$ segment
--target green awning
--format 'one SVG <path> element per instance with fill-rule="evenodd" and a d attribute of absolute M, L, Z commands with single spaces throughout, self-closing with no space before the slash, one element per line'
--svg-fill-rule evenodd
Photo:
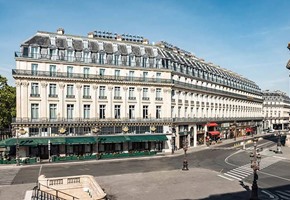
<path fill-rule="evenodd" d="M 98 137 L 98 141 L 101 143 L 121 143 L 130 141 L 130 138 L 127 136 L 122 136 L 124 135 L 120 136 L 119 135 L 115 136 L 100 136 Z"/>
<path fill-rule="evenodd" d="M 131 142 L 139 142 L 154 141 L 166 141 L 167 139 L 166 135 L 130 135 L 129 137 Z"/>
<path fill-rule="evenodd" d="M 96 143 L 96 141 L 95 137 L 67 137 L 69 138 L 65 138 L 66 144 L 92 144 Z"/>
<path fill-rule="evenodd" d="M 1 140 L 0 143 L 0 147 L 2 147 L 15 146 L 16 144 L 16 139 L 14 138 L 7 138 L 9 139 Z"/>

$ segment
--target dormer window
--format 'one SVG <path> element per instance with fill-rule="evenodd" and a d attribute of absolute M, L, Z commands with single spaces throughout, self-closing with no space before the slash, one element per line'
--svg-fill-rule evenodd
<path fill-rule="evenodd" d="M 31 47 L 31 58 L 37 58 L 38 48 L 39 47 Z"/>

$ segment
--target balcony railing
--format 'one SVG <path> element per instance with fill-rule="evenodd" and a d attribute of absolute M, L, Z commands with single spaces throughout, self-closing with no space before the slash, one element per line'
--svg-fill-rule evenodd
<path fill-rule="evenodd" d="M 121 100 L 123 98 L 120 96 L 114 96 L 114 99 L 117 100 Z"/>
<path fill-rule="evenodd" d="M 56 94 L 49 94 L 49 97 L 52 98 L 57 98 L 59 96 Z"/>
<path fill-rule="evenodd" d="M 46 118 L 33 119 L 29 118 L 15 118 L 13 119 L 13 123 L 32 124 L 66 124 L 74 124 L 87 123 L 91 124 L 98 123 L 109 123 L 109 124 L 113 122 L 120 123 L 120 122 L 125 123 L 138 123 L 143 122 L 154 123 L 158 122 L 162 123 L 181 122 L 195 123 L 215 121 L 218 122 L 251 121 L 253 120 L 258 121 L 262 121 L 264 117 L 211 117 L 213 118 L 205 117 L 186 117 L 182 118 L 176 117 L 174 118 L 136 118 L 132 119 L 126 118 L 118 118 L 120 119 L 110 118 L 103 119 L 97 118 L 91 118 L 87 119 L 81 118 L 75 118 L 71 119 L 63 118 L 52 119 Z"/>
<path fill-rule="evenodd" d="M 81 63 L 79 62 L 85 63 L 89 63 L 101 65 L 110 65 L 121 66 L 119 65 L 132 67 L 136 66 L 137 67 L 151 68 L 155 68 L 159 69 L 164 67 L 159 63 L 155 63 L 155 64 L 151 63 L 147 64 L 147 63 L 143 64 L 140 62 L 130 61 L 114 63 L 113 60 L 101 59 L 93 58 L 89 58 L 73 56 L 58 55 L 44 54 L 28 54 L 26 55 L 21 52 L 15 52 L 15 58 L 34 59 L 49 60 L 53 61 L 74 62 Z M 215 81 L 211 80 L 211 82 L 213 82 L 230 87 L 243 91 L 257 95 L 262 95 L 261 91 L 254 90 L 252 89 L 248 89 L 232 85 L 229 85 L 224 83 L 220 81 Z M 182 72 L 184 71 L 176 71 L 176 68 L 172 67 L 171 70 L 174 70 L 175 73 L 179 73 L 183 74 L 190 75 L 188 72 L 184 73 Z M 158 78 L 155 82 L 162 82 L 162 80 Z M 146 81 L 147 83 L 147 79 L 142 81 L 142 82 Z M 208 78 L 206 80 L 210 81 Z M 194 77 L 197 78 L 201 78 L 199 77 Z"/>
<path fill-rule="evenodd" d="M 66 95 L 66 98 L 75 98 L 75 95 Z"/>
<path fill-rule="evenodd" d="M 99 96 L 99 99 L 107 99 L 107 96 Z"/>
<path fill-rule="evenodd" d="M 142 97 L 142 100 L 150 100 L 149 97 Z"/>
<path fill-rule="evenodd" d="M 30 97 L 40 97 L 40 94 L 30 94 Z"/>
<path fill-rule="evenodd" d="M 86 99 L 91 99 L 91 96 L 89 95 L 83 95 L 83 98 Z"/>
<path fill-rule="evenodd" d="M 158 101 L 162 101 L 164 99 L 161 97 L 156 97 L 155 100 Z"/>
<path fill-rule="evenodd" d="M 176 87 L 184 88 L 193 90 L 197 90 L 202 92 L 206 92 L 238 98 L 246 100 L 252 100 L 260 102 L 263 102 L 263 99 L 254 98 L 250 98 L 246 95 L 243 95 L 229 92 L 215 89 L 197 85 L 183 82 L 171 79 L 150 78 L 146 78 L 145 82 L 143 77 L 136 77 L 120 76 L 118 80 L 124 81 L 137 82 L 159 83 L 172 84 Z M 50 71 L 37 71 L 27 70 L 13 69 L 12 72 L 13 76 L 27 76 L 48 77 L 52 77 L 51 75 L 52 75 Z M 61 72 L 57 72 L 53 77 L 59 78 L 81 79 L 85 78 L 83 73 L 73 73 Z M 115 76 L 104 75 L 86 74 L 86 79 L 95 80 L 105 80 L 116 81 Z"/>
<path fill-rule="evenodd" d="M 129 100 L 136 100 L 136 97 L 128 97 Z"/>

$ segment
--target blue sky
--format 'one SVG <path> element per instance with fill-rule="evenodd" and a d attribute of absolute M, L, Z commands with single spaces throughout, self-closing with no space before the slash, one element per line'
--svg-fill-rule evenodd
<path fill-rule="evenodd" d="M 8 1 L 0 0 L 0 23 L 1 27 L 0 36 L 0 74 L 8 78 L 10 86 L 15 84 L 11 74 L 11 69 L 15 69 L 14 51 L 19 51 L 19 45 L 39 30 L 53 32 L 62 26 L 67 34 L 86 36 L 88 32 L 98 30 L 144 36 L 151 42 L 166 41 L 178 47 L 191 52 L 197 56 L 222 67 L 233 71 L 257 83 L 262 90 L 280 90 L 289 94 L 289 72 L 285 67 L 290 55 L 287 45 L 290 40 L 290 0 L 284 0 L 152 0 L 112 0 L 108 1 L 90 0 L 83 1 L 69 0 L 65 1 L 53 0 Z"/>

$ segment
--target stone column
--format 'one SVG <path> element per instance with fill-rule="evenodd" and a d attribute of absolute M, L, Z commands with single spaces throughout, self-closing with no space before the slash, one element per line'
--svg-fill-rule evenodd
<path fill-rule="evenodd" d="M 28 107 L 29 107 L 28 103 L 29 97 L 29 93 L 28 89 L 29 83 L 28 81 L 24 81 L 23 83 L 22 81 L 22 92 L 24 93 L 20 94 L 23 96 L 21 96 L 23 100 L 22 101 L 22 110 L 21 112 L 22 116 L 20 117 L 24 118 L 28 118 Z"/>
<path fill-rule="evenodd" d="M 208 129 L 207 125 L 205 125 L 204 128 L 205 132 L 204 133 L 204 144 L 206 144 L 206 136 Z"/>
<path fill-rule="evenodd" d="M 98 91 L 98 87 L 97 85 L 93 85 L 92 88 L 93 88 L 92 97 L 93 100 L 92 109 L 93 112 L 91 113 L 93 113 L 92 118 L 96 118 L 100 117 L 98 115 L 98 109 L 97 105 L 98 107 L 97 101 L 98 103 L 98 97 L 97 93 Z"/>
<path fill-rule="evenodd" d="M 179 128 L 178 126 L 175 127 L 176 131 L 176 141 L 175 139 L 176 144 L 175 144 L 178 150 L 180 147 L 180 141 Z"/>
<path fill-rule="evenodd" d="M 39 109 L 41 113 L 40 112 L 40 117 L 43 118 L 44 118 L 48 119 L 49 117 L 47 116 L 48 102 L 47 97 L 48 99 L 47 89 L 47 85 L 49 85 L 45 82 L 41 82 L 41 102 L 40 109 Z"/>
<path fill-rule="evenodd" d="M 112 90 L 113 92 L 113 88 L 112 86 L 108 86 L 108 92 L 109 90 L 108 99 L 109 97 L 108 102 L 109 102 L 108 105 L 107 113 L 109 113 L 108 117 L 110 118 L 114 118 L 114 114 L 113 101 L 113 94 Z"/>
<path fill-rule="evenodd" d="M 124 113 L 124 116 L 122 117 L 129 118 L 128 111 L 128 99 L 127 95 L 128 87 L 124 86 L 126 87 L 123 87 L 123 89 L 124 93 L 122 98 L 124 103 L 125 103 L 123 110 L 123 112 L 121 110 L 121 116 L 122 114 L 123 113 Z"/>
<path fill-rule="evenodd" d="M 82 105 L 81 103 L 82 93 L 81 91 L 82 85 L 78 83 L 76 85 L 77 90 L 76 91 L 76 113 L 77 113 L 79 114 L 75 117 L 79 118 L 83 118 L 82 111 Z"/>
<path fill-rule="evenodd" d="M 193 132 L 194 142 L 193 146 L 196 147 L 197 145 L 197 125 L 195 125 L 197 124 L 193 125 Z"/>
<path fill-rule="evenodd" d="M 137 95 L 138 95 L 137 99 L 138 97 L 137 102 L 138 105 L 137 105 L 139 108 L 137 114 L 136 112 L 136 117 L 138 117 L 142 118 L 143 117 L 142 114 L 142 88 L 141 87 L 137 87 Z"/>
<path fill-rule="evenodd" d="M 20 80 L 17 80 L 15 84 L 16 84 L 16 118 L 20 118 L 22 117 L 21 106 L 21 95 L 22 97 L 21 84 L 22 84 Z"/>
<path fill-rule="evenodd" d="M 59 83 L 59 98 L 60 102 L 59 100 L 60 104 L 59 102 L 60 117 L 63 118 L 67 118 L 65 110 L 65 99 L 64 90 L 65 84 L 63 83 Z"/>

